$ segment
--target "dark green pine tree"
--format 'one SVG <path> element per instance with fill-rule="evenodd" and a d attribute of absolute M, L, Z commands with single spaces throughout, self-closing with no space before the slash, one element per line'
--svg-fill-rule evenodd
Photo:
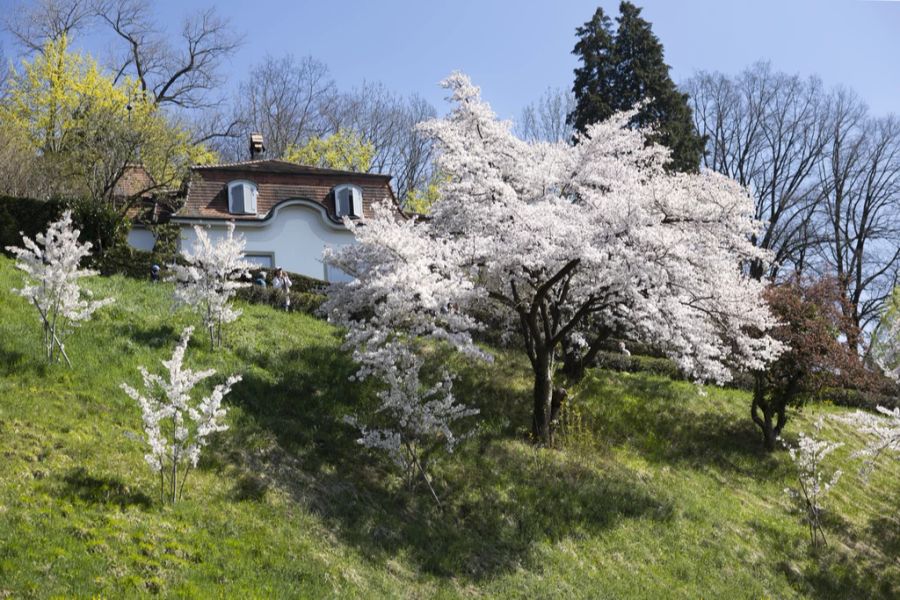
<path fill-rule="evenodd" d="M 698 169 L 706 141 L 695 130 L 687 95 L 679 92 L 669 73 L 670 68 L 664 61 L 663 47 L 651 28 L 651 24 L 640 16 L 641 9 L 624 0 L 620 5 L 616 31 L 613 35 L 611 21 L 599 7 L 590 21 L 576 30 L 578 40 L 573 51 L 580 59 L 582 65 L 576 69 L 573 89 L 577 105 L 568 120 L 579 132 L 584 132 L 590 124 L 607 118 L 616 111 L 627 110 L 642 100 L 649 100 L 632 121 L 635 126 L 654 126 L 658 129 L 653 140 L 672 149 L 671 171 L 690 172 Z"/>
<path fill-rule="evenodd" d="M 576 101 L 576 107 L 566 120 L 578 131 L 583 133 L 589 124 L 606 119 L 616 112 L 614 105 L 616 96 L 614 43 L 611 19 L 605 14 L 602 8 L 598 7 L 592 19 L 576 30 L 578 40 L 572 53 L 580 57 L 582 66 L 575 69 L 575 79 L 573 87 Z"/>

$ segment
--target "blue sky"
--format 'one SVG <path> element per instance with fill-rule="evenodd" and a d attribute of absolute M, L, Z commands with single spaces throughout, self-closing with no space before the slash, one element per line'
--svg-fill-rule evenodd
<path fill-rule="evenodd" d="M 589 19 L 598 2 L 577 0 L 551 2 L 470 0 L 438 3 L 400 0 L 324 2 L 223 0 L 215 4 L 246 36 L 246 43 L 228 66 L 229 86 L 234 84 L 266 54 L 313 55 L 328 64 L 340 88 L 350 88 L 365 79 L 380 80 L 398 92 L 419 92 L 442 110 L 443 94 L 436 83 L 456 68 L 469 73 L 501 116 L 513 117 L 548 86 L 570 86 L 576 61 L 571 54 L 575 27 Z M 733 73 L 759 59 L 769 59 L 780 70 L 821 75 L 827 85 L 842 84 L 854 88 L 877 114 L 900 113 L 900 2 L 844 0 L 648 0 L 638 3 L 662 41 L 676 81 L 681 81 L 700 69 Z M 189 11 L 211 5 L 201 0 L 158 0 L 153 3 L 161 21 L 175 33 L 182 17 Z M 82 43 L 92 52 L 101 55 L 108 44 L 88 38 Z M 601 1 L 607 11 L 616 15 L 618 2 Z M 10 40 L 4 33 L 0 38 L 8 56 L 11 52 Z M 0 6 L 9 5 L 13 0 L 0 0 Z"/>

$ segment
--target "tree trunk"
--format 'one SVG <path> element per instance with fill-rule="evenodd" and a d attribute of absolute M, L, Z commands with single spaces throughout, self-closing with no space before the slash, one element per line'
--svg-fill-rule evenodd
<path fill-rule="evenodd" d="M 779 438 L 786 421 L 786 409 L 787 399 L 778 399 L 774 408 L 774 412 L 777 419 L 773 430 L 775 439 Z"/>
<path fill-rule="evenodd" d="M 556 387 L 553 391 L 551 403 L 550 419 L 551 435 L 555 429 L 563 407 L 567 398 L 567 389 L 560 387 Z"/>
<path fill-rule="evenodd" d="M 763 431 L 764 447 L 769 452 L 776 450 L 776 443 L 778 434 L 776 432 L 772 422 L 772 414 L 767 410 L 764 414 L 764 424 Z"/>
<path fill-rule="evenodd" d="M 757 280 L 761 280 L 765 274 L 765 265 L 762 261 L 758 260 L 753 260 L 750 264 L 749 274 L 752 279 Z"/>
<path fill-rule="evenodd" d="M 536 442 L 547 444 L 551 443 L 551 426 L 553 391 L 552 375 L 553 371 L 552 353 L 544 351 L 538 354 L 534 365 L 535 377 L 533 393 L 534 405 L 532 427 L 532 434 Z"/>
<path fill-rule="evenodd" d="M 763 441 L 765 449 L 770 452 L 775 450 L 777 437 L 780 432 L 780 426 L 777 432 L 772 419 L 774 411 L 772 406 L 766 399 L 766 395 L 765 374 L 757 374 L 754 388 L 753 399 L 751 407 L 751 417 L 753 421 L 760 429 L 763 435 Z M 783 421 L 779 424 L 783 427 Z"/>
<path fill-rule="evenodd" d="M 580 349 L 574 346 L 568 337 L 562 339 L 563 362 L 562 371 L 570 383 L 576 383 L 584 377 L 587 368 L 594 366 L 597 357 L 604 343 L 610 339 L 614 333 L 611 329 L 604 327 L 598 329 L 592 342 L 586 349 Z"/>
<path fill-rule="evenodd" d="M 764 445 L 767 451 L 776 450 L 778 439 L 787 421 L 786 406 L 796 395 L 801 376 L 791 378 L 785 388 L 780 390 L 767 389 L 765 374 L 757 374 L 754 389 L 753 402 L 751 408 L 751 417 L 756 425 L 760 427 L 763 434 Z"/>

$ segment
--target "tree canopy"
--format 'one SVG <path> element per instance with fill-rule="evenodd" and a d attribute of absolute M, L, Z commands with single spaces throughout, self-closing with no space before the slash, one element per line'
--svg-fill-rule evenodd
<path fill-rule="evenodd" d="M 0 127 L 27 152 L 17 160 L 36 161 L 43 176 L 53 182 L 48 194 L 109 200 L 127 165 L 140 162 L 154 181 L 146 192 L 178 185 L 190 164 L 210 161 L 213 157 L 203 146 L 191 143 L 188 131 L 168 115 L 156 104 L 147 100 L 138 82 L 125 77 L 117 83 L 102 70 L 92 57 L 69 50 L 68 38 L 64 35 L 45 44 L 42 52 L 35 54 L 10 76 L 5 96 L 0 101 Z"/>
<path fill-rule="evenodd" d="M 649 138 L 671 149 L 671 162 L 667 168 L 680 172 L 694 172 L 698 169 L 704 146 L 704 139 L 696 133 L 687 95 L 678 90 L 669 73 L 669 66 L 665 63 L 662 44 L 652 31 L 651 24 L 641 17 L 641 9 L 627 1 L 620 4 L 616 31 L 602 8 L 598 7 L 591 20 L 576 30 L 578 41 L 572 51 L 582 63 L 575 71 L 574 91 L 576 108 L 569 114 L 568 121 L 578 132 L 585 133 L 589 125 L 609 118 L 616 112 L 638 108 L 631 121 L 631 126 L 656 129 Z"/>
<path fill-rule="evenodd" d="M 300 146 L 291 145 L 285 150 L 284 159 L 288 161 L 309 166 L 359 172 L 367 172 L 370 168 L 374 154 L 374 145 L 366 141 L 358 134 L 352 131 L 342 129 L 330 135 L 322 137 L 318 136 L 312 137 Z"/>
<path fill-rule="evenodd" d="M 384 355 L 384 348 L 407 336 L 429 336 L 449 341 L 464 351 L 479 354 L 470 334 L 488 325 L 525 349 L 534 371 L 533 433 L 538 440 L 550 441 L 553 418 L 554 372 L 564 340 L 569 350 L 589 359 L 612 335 L 658 344 L 688 373 L 698 379 L 729 380 L 732 366 L 759 369 L 779 351 L 780 343 L 752 332 L 768 329 L 774 323 L 762 298 L 762 285 L 741 273 L 741 261 L 767 257 L 748 240 L 755 227 L 750 196 L 733 181 L 715 174 L 672 174 L 663 169 L 669 150 L 646 140 L 646 132 L 628 127 L 636 113 L 628 112 L 590 126 L 575 146 L 564 143 L 526 142 L 512 135 L 509 124 L 499 121 L 467 77 L 456 73 L 446 81 L 455 105 L 448 117 L 421 125 L 438 148 L 437 168 L 444 174 L 439 197 L 423 222 L 397 221 L 385 207 L 378 218 L 356 229 L 357 242 L 328 257 L 335 266 L 357 278 L 352 284 L 336 286 L 326 306 L 334 320 L 350 327 L 348 343 L 361 351 Z"/>

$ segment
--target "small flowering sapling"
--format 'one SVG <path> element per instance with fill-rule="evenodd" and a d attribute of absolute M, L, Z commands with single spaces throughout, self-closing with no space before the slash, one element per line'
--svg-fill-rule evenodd
<path fill-rule="evenodd" d="M 379 405 L 367 423 L 363 423 L 355 416 L 349 416 L 344 420 L 359 429 L 361 434 L 358 443 L 367 448 L 384 451 L 400 467 L 404 469 L 408 486 L 412 487 L 417 477 L 422 479 L 437 504 L 441 504 L 427 471 L 429 457 L 441 448 L 451 454 L 459 442 L 466 437 L 455 434 L 451 428 L 457 421 L 476 415 L 480 411 L 457 403 L 452 393 L 451 376 L 445 370 L 435 384 L 429 385 L 422 380 L 423 359 L 407 344 L 401 341 L 392 341 L 370 353 L 356 349 L 353 355 L 361 365 L 357 378 L 375 377 L 385 383 L 385 388 L 378 393 Z"/>
<path fill-rule="evenodd" d="M 90 291 L 81 289 L 77 280 L 97 273 L 79 267 L 81 260 L 90 254 L 91 243 L 79 243 L 78 238 L 80 231 L 73 227 L 71 211 L 66 210 L 59 221 L 51 222 L 47 232 L 36 235 L 34 241 L 23 235 L 24 248 L 7 247 L 16 257 L 16 266 L 27 274 L 28 280 L 23 288 L 12 291 L 31 301 L 39 313 L 43 328 L 43 347 L 47 359 L 50 363 L 61 355 L 71 367 L 63 340 L 80 322 L 88 320 L 94 311 L 114 301 L 114 299 L 92 300 Z"/>
<path fill-rule="evenodd" d="M 207 443 L 208 435 L 229 428 L 223 422 L 227 410 L 222 405 L 222 400 L 241 379 L 238 375 L 229 376 L 225 383 L 216 386 L 209 395 L 198 402 L 192 401 L 191 392 L 195 385 L 215 374 L 213 369 L 197 372 L 183 368 L 184 356 L 194 328 L 188 327 L 184 331 L 171 359 L 162 363 L 168 371 L 168 380 L 149 372 L 143 366 L 139 368 L 147 396 L 124 383 L 120 385 L 124 392 L 139 404 L 142 413 L 143 427 L 150 450 L 144 457 L 151 468 L 159 473 L 160 493 L 161 500 L 167 497 L 174 503 L 182 494 L 187 474 L 192 467 L 196 467 L 202 449 Z"/>
<path fill-rule="evenodd" d="M 864 448 L 854 454 L 866 458 L 861 472 L 864 477 L 868 476 L 874 468 L 878 459 L 886 452 L 891 452 L 900 457 L 900 407 L 896 407 L 892 410 L 883 406 L 876 406 L 877 410 L 881 415 L 857 411 L 841 419 L 854 426 L 862 433 L 870 436 L 870 440 Z M 887 315 L 887 331 L 883 333 L 873 353 L 877 363 L 888 377 L 895 382 L 900 381 L 900 320 L 895 313 Z"/>
<path fill-rule="evenodd" d="M 848 416 L 845 420 L 857 427 L 859 431 L 870 436 L 870 440 L 864 448 L 853 455 L 863 457 L 865 461 L 862 470 L 862 476 L 867 476 L 874 468 L 878 459 L 886 452 L 891 452 L 900 457 L 900 408 L 889 409 L 882 406 L 876 406 L 877 411 L 885 416 L 858 411 Z"/>
<path fill-rule="evenodd" d="M 808 525 L 813 549 L 817 548 L 820 540 L 822 544 L 827 545 L 821 521 L 823 511 L 822 500 L 836 484 L 843 473 L 839 470 L 834 471 L 829 481 L 825 481 L 821 466 L 825 457 L 844 444 L 817 439 L 824 422 L 820 417 L 814 425 L 815 436 L 808 436 L 801 432 L 797 446 L 792 446 L 782 441 L 797 469 L 799 489 L 786 488 L 785 492 L 801 504 Z"/>
<path fill-rule="evenodd" d="M 222 325 L 236 320 L 242 312 L 232 307 L 230 302 L 239 288 L 251 285 L 239 279 L 248 276 L 252 264 L 244 260 L 245 239 L 242 235 L 234 236 L 235 225 L 232 221 L 228 226 L 226 235 L 214 243 L 203 228 L 195 226 L 196 240 L 191 251 L 184 254 L 187 265 L 175 264 L 173 278 L 176 283 L 175 294 L 176 304 L 186 304 L 202 314 L 204 326 L 208 329 L 211 347 L 221 345 Z"/>

